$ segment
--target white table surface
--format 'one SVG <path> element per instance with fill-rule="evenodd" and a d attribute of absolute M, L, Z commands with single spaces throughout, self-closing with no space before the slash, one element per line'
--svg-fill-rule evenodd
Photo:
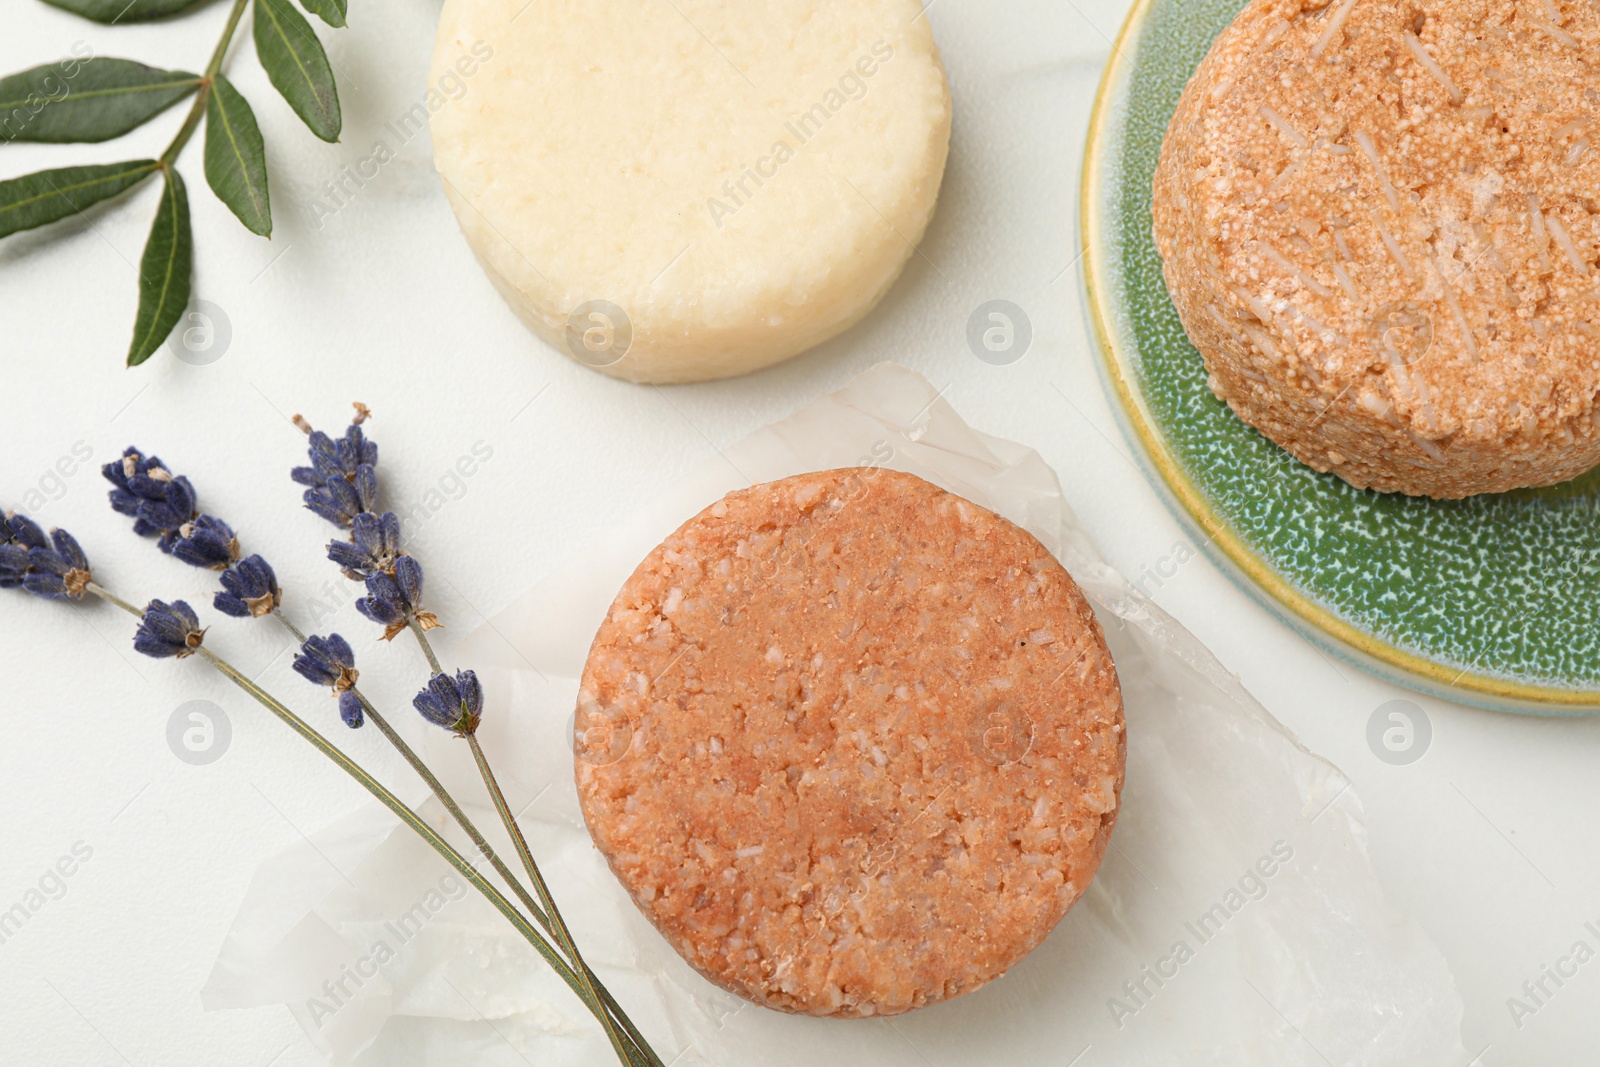
<path fill-rule="evenodd" d="M 525 332 L 477 270 L 442 196 L 421 136 L 331 217 L 323 185 L 360 160 L 424 91 L 437 1 L 355 2 L 348 31 L 322 31 L 338 69 L 347 125 L 340 145 L 318 143 L 268 88 L 247 46 L 237 47 L 228 72 L 253 102 L 269 145 L 276 234 L 270 243 L 246 234 L 204 187 L 198 138 L 183 158 L 197 225 L 197 294 L 225 310 L 233 340 L 215 363 L 191 366 L 163 351 L 141 370 L 121 368 L 135 307 L 134 267 L 155 206 L 155 187 L 80 221 L 0 242 L 1 500 L 78 534 L 103 580 L 130 598 L 208 598 L 209 578 L 162 557 L 107 508 L 98 466 L 134 442 L 195 479 L 204 501 L 273 561 L 292 596 L 315 597 L 338 581 L 318 554 L 328 529 L 299 506 L 286 472 L 303 442 L 284 419 L 295 411 L 336 429 L 354 398 L 372 405 L 389 505 L 438 507 L 408 532 L 430 575 L 433 601 L 458 638 L 621 518 L 665 480 L 884 358 L 928 375 L 973 425 L 1033 445 L 1060 471 L 1070 499 L 1112 563 L 1137 580 L 1187 538 L 1135 465 L 1107 405 L 1082 311 L 1075 239 L 1077 178 L 1092 95 L 1126 5 L 1122 0 L 991 3 L 937 0 L 929 12 L 952 79 L 957 120 L 942 204 L 923 246 L 881 309 L 844 337 L 781 368 L 727 383 L 659 390 L 609 381 L 551 352 Z M 0 761 L 0 912 L 21 901 L 74 845 L 92 854 L 0 949 L 0 1062 L 31 1065 L 184 1064 L 305 1067 L 323 1062 L 283 1009 L 203 1013 L 198 993 L 257 861 L 357 803 L 358 789 L 202 667 L 134 657 L 129 619 L 104 607 L 74 609 L 0 593 L 6 729 Z M 1143 587 L 1205 640 L 1276 716 L 1352 776 L 1368 810 L 1372 857 L 1393 900 L 1423 924 L 1452 964 L 1465 1000 L 1464 1045 L 1486 1065 L 1593 1063 L 1600 961 L 1589 961 L 1517 1026 L 1506 1002 L 1580 940 L 1600 949 L 1600 869 L 1593 812 L 1600 809 L 1600 721 L 1548 721 L 1490 713 L 1408 694 L 1321 653 L 1199 556 Z M 99 53 L 192 70 L 202 65 L 225 15 L 221 4 L 169 25 L 104 29 L 30 0 L 7 0 L 0 37 L 0 72 L 64 57 L 81 40 Z M 0 148 L 0 174 L 156 154 L 180 119 L 181 108 L 112 145 Z M 1032 351 L 1010 367 L 980 363 L 964 343 L 971 310 L 997 296 L 1022 305 L 1036 328 Z M 1374 709 L 1394 698 L 1414 699 L 1433 723 L 1432 748 L 1411 766 L 1387 765 L 1368 748 L 1365 727 Z M 168 719 L 189 700 L 215 701 L 233 726 L 227 753 L 206 767 L 179 761 L 166 740 Z M 272 687 L 306 702 L 278 636 L 207 614 L 219 643 Z M 459 483 L 450 472 L 480 441 L 493 456 Z M 373 736 L 356 735 L 353 749 L 376 767 L 393 768 Z M 371 673 L 379 698 L 401 701 L 412 687 Z M 391 657 L 366 638 L 360 657 Z"/>

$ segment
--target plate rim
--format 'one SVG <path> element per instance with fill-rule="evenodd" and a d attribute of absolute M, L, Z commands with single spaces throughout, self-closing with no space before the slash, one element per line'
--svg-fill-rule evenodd
<path fill-rule="evenodd" d="M 1108 298 L 1106 246 L 1097 207 L 1102 201 L 1104 166 L 1115 89 L 1125 84 L 1136 51 L 1135 42 L 1157 0 L 1135 0 L 1115 39 L 1092 104 L 1082 171 L 1078 206 L 1083 286 L 1102 373 L 1121 423 L 1159 477 L 1166 503 L 1181 519 L 1197 525 L 1208 538 L 1201 548 L 1262 603 L 1298 632 L 1295 619 L 1310 625 L 1316 634 L 1332 642 L 1314 641 L 1391 681 L 1448 700 L 1465 700 L 1495 709 L 1553 715 L 1582 715 L 1600 712 L 1600 691 L 1567 689 L 1517 682 L 1467 669 L 1459 672 L 1367 633 L 1313 601 L 1265 563 L 1215 511 L 1172 454 L 1130 378 L 1126 355 L 1111 324 L 1114 312 Z"/>

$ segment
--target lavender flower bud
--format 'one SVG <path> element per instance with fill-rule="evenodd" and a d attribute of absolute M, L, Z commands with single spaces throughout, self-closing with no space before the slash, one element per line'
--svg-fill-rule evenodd
<path fill-rule="evenodd" d="M 172 475 L 157 457 L 146 457 L 135 448 L 129 447 L 120 459 L 102 466 L 102 474 L 114 486 L 108 496 L 114 510 L 135 518 L 135 532 L 142 536 L 159 536 L 161 550 L 170 552 L 181 527 L 197 517 L 196 496 L 193 487 L 186 478 Z"/>
<path fill-rule="evenodd" d="M 380 572 L 366 578 L 368 596 L 357 600 L 355 606 L 360 613 L 372 621 L 386 627 L 385 639 L 389 640 L 405 628 L 409 606 L 394 579 Z"/>
<path fill-rule="evenodd" d="M 153 599 L 146 607 L 134 639 L 134 647 L 139 653 L 156 658 L 185 657 L 194 653 L 201 645 L 204 632 L 194 611 L 182 600 L 169 603 Z"/>
<path fill-rule="evenodd" d="M 354 653 L 347 641 L 338 634 L 332 634 L 325 638 L 317 635 L 310 636 L 303 644 L 293 663 L 293 669 L 314 684 L 347 689 L 354 684 L 357 674 L 354 668 Z"/>
<path fill-rule="evenodd" d="M 295 481 L 313 488 L 322 486 L 328 478 L 344 473 L 337 467 L 336 446 L 328 435 L 320 431 L 312 431 L 308 430 L 308 451 L 311 465 L 307 467 L 295 467 L 291 472 L 291 476 Z"/>
<path fill-rule="evenodd" d="M 366 439 L 362 425 L 371 416 L 370 408 L 359 402 L 354 402 L 353 406 L 356 412 L 339 445 L 342 457 L 347 464 L 359 464 L 363 463 L 376 466 L 378 459 L 377 445 Z"/>
<path fill-rule="evenodd" d="M 50 532 L 54 550 L 36 547 L 28 550 L 29 561 L 35 569 L 34 573 L 24 576 L 24 587 L 35 595 L 53 599 L 76 599 L 82 597 L 91 579 L 89 564 L 80 546 L 67 531 L 57 529 Z"/>
<path fill-rule="evenodd" d="M 176 558 L 193 566 L 216 570 L 225 570 L 239 559 L 239 547 L 236 534 L 228 524 L 213 516 L 201 515 L 194 520 L 181 526 L 167 550 Z"/>
<path fill-rule="evenodd" d="M 419 562 L 413 556 L 403 555 L 394 561 L 393 576 L 401 593 L 414 610 L 421 608 L 423 593 L 423 572 Z"/>
<path fill-rule="evenodd" d="M 335 541 L 329 543 L 326 554 L 328 559 L 339 565 L 346 577 L 355 580 L 362 580 L 371 569 L 369 556 L 357 545 L 347 541 Z"/>
<path fill-rule="evenodd" d="M 358 413 L 342 437 L 336 440 L 324 433 L 313 431 L 308 440 L 310 462 L 322 481 L 335 475 L 353 479 L 361 465 L 376 466 L 378 462 L 377 444 L 366 439 L 361 426 L 368 414 L 362 405 L 357 405 Z"/>
<path fill-rule="evenodd" d="M 0 514 L 0 588 L 15 588 L 21 586 L 31 565 L 28 558 L 28 544 L 22 542 L 22 537 L 32 537 L 36 531 L 42 537 L 42 531 L 38 531 L 36 526 L 22 516 L 9 516 Z"/>
<path fill-rule="evenodd" d="M 353 479 L 352 484 L 365 511 L 374 511 L 377 503 L 379 485 L 374 465 L 364 463 L 359 466 Z"/>
<path fill-rule="evenodd" d="M 368 577 L 365 581 L 368 596 L 357 601 L 358 610 L 365 603 L 373 613 L 367 617 L 378 621 L 387 621 L 397 614 L 402 618 L 410 611 L 412 606 L 391 576 L 379 572 Z"/>
<path fill-rule="evenodd" d="M 313 435 L 310 441 L 310 460 L 313 467 L 324 482 L 333 478 L 349 478 L 355 472 L 347 466 L 340 455 L 338 444 L 326 435 Z"/>
<path fill-rule="evenodd" d="M 72 569 L 89 570 L 89 564 L 81 547 L 72 535 L 63 529 L 53 529 L 51 533 L 51 539 L 57 555 L 69 563 Z"/>
<path fill-rule="evenodd" d="M 312 683 L 331 687 L 338 696 L 341 719 L 352 729 L 358 728 L 364 724 L 364 710 L 354 689 L 359 673 L 354 666 L 354 654 L 347 641 L 337 634 L 332 634 L 325 638 L 313 635 L 304 642 L 293 664 L 295 670 Z"/>
<path fill-rule="evenodd" d="M 364 710 L 359 698 L 354 691 L 346 691 L 339 694 L 339 712 L 342 720 L 350 729 L 359 729 L 364 723 Z"/>
<path fill-rule="evenodd" d="M 281 605 L 281 592 L 272 569 L 258 554 L 240 563 L 240 549 L 234 529 L 213 515 L 199 514 L 195 490 L 187 478 L 172 475 L 157 457 L 147 457 L 131 446 L 118 461 L 104 465 L 101 473 L 114 485 L 109 497 L 114 511 L 136 516 L 134 531 L 144 536 L 158 536 L 159 549 L 192 566 L 220 571 L 223 591 L 214 595 L 213 607 L 234 617 L 263 617 Z"/>
<path fill-rule="evenodd" d="M 92 578 L 90 566 L 82 549 L 73 537 L 64 530 L 52 530 L 48 540 L 39 525 L 23 516 L 12 513 L 1 522 L 5 543 L 0 544 L 0 588 L 22 588 L 33 595 L 48 599 L 79 599 L 84 595 Z"/>
<path fill-rule="evenodd" d="M 337 526 L 348 527 L 355 516 L 367 510 L 366 504 L 355 486 L 342 476 L 334 476 L 326 480 L 321 487 L 306 490 L 303 496 L 306 508 Z M 369 481 L 375 484 L 375 474 Z"/>
<path fill-rule="evenodd" d="M 234 617 L 263 617 L 281 606 L 282 595 L 271 566 L 260 555 L 253 555 L 242 560 L 234 567 L 223 572 L 220 577 L 225 592 L 216 593 L 213 603 L 217 610 Z"/>
<path fill-rule="evenodd" d="M 197 516 L 196 495 L 186 479 L 176 478 L 164 484 L 165 493 L 161 500 L 147 499 L 140 502 L 137 517 L 148 526 L 166 533 L 174 532 Z M 150 487 L 160 487 L 163 483 L 150 479 Z"/>
<path fill-rule="evenodd" d="M 309 434 L 308 449 L 310 466 L 295 467 L 290 474 L 296 482 L 308 487 L 303 496 L 307 508 L 337 526 L 348 527 L 355 516 L 375 508 L 378 495 L 378 482 L 375 470 L 378 458 L 377 445 L 366 439 L 360 425 L 370 415 L 364 405 L 356 404 L 358 414 L 341 439 L 336 440 L 319 431 L 315 431 L 298 415 L 295 421 Z"/>
<path fill-rule="evenodd" d="M 338 564 L 348 573 L 361 577 L 380 571 L 391 572 L 400 554 L 400 525 L 398 517 L 391 511 L 379 516 L 365 511 L 353 517 L 351 542 L 330 542 L 327 555 L 329 559 Z"/>
<path fill-rule="evenodd" d="M 0 545 L 0 588 L 16 588 L 22 586 L 31 565 L 28 558 L 28 550 L 19 544 L 5 543 Z"/>
<path fill-rule="evenodd" d="M 475 733 L 481 719 L 483 696 L 482 687 L 473 671 L 459 671 L 453 679 L 444 674 L 435 674 L 427 686 L 413 700 L 414 707 L 427 721 L 465 736 Z"/>
<path fill-rule="evenodd" d="M 25 548 L 50 547 L 50 543 L 43 530 L 34 522 L 23 515 L 11 512 L 7 517 L 11 533 L 10 540 Z"/>

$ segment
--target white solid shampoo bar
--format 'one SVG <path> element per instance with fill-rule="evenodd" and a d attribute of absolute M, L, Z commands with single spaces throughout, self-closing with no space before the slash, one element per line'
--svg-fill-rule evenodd
<path fill-rule="evenodd" d="M 573 358 L 611 375 L 641 382 L 685 382 L 738 375 L 776 363 L 825 341 L 856 323 L 882 298 L 920 242 L 935 204 L 948 150 L 951 114 L 948 88 L 929 24 L 915 0 L 445 0 L 431 80 L 445 98 L 431 122 L 436 164 L 466 239 L 500 293 L 539 336 Z"/>

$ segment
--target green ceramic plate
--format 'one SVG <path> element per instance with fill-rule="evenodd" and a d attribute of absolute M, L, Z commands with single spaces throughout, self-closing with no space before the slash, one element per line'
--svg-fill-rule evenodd
<path fill-rule="evenodd" d="M 1200 356 L 1189 342 L 1166 292 L 1151 232 L 1151 187 L 1162 138 L 1183 87 L 1214 39 L 1243 7 L 1243 0 L 1138 0 L 1118 40 L 1097 101 L 1086 158 L 1081 211 L 1089 308 L 1098 330 L 1115 407 L 1178 510 L 1231 573 L 1294 626 L 1331 650 L 1393 680 L 1444 697 L 1497 708 L 1553 714 L 1600 713 L 1600 470 L 1559 487 L 1451 502 L 1434 502 L 1358 490 L 1302 465 L 1238 419 L 1210 393 Z"/>

